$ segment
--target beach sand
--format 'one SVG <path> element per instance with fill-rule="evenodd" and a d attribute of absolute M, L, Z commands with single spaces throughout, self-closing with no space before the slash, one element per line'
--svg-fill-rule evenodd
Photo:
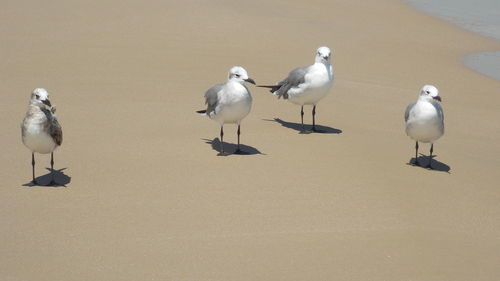
<path fill-rule="evenodd" d="M 473 52 L 500 49 L 500 44 L 421 13 L 399 1 L 189 1 L 72 1 L 3 1 L 0 17 L 1 146 L 0 183 L 0 280 L 170 280 L 174 281 L 383 280 L 498 280 L 500 273 L 500 109 L 500 82 L 474 72 L 461 64 L 463 56 Z M 317 123 L 328 128 L 328 134 L 298 134 L 299 107 L 270 95 L 265 89 L 249 86 L 254 98 L 252 113 L 243 121 L 241 141 L 250 155 L 217 156 L 218 124 L 194 112 L 204 107 L 203 92 L 214 84 L 225 81 L 229 67 L 241 64 L 259 84 L 270 84 L 284 77 L 292 68 L 312 63 L 317 46 L 331 46 L 336 77 L 332 91 L 317 107 Z M 32 88 L 47 87 L 64 131 L 64 143 L 55 153 L 56 178 L 67 187 L 31 187 L 31 155 L 21 142 L 20 127 Z M 439 88 L 445 115 L 446 134 L 435 145 L 434 171 L 407 165 L 414 155 L 414 143 L 404 132 L 403 112 L 408 104 L 415 101 L 423 84 L 434 84 Z M 37 176 L 47 175 L 50 156 L 37 154 Z M 228 151 L 236 141 L 236 126 L 225 126 Z M 421 152 L 428 155 L 429 145 L 421 145 Z M 311 124 L 310 106 L 304 120 Z"/>

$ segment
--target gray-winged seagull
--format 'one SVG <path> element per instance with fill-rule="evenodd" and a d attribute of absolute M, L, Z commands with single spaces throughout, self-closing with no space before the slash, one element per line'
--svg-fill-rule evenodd
<path fill-rule="evenodd" d="M 416 102 L 409 105 L 408 106 L 405 112 L 406 134 L 411 138 L 416 141 L 415 150 L 415 165 L 419 165 L 418 160 L 418 150 L 419 146 L 418 142 L 431 143 L 431 144 L 428 168 L 432 169 L 431 165 L 433 149 L 433 143 L 444 134 L 444 116 L 442 108 L 440 104 L 441 100 L 438 90 L 435 86 L 429 85 L 425 85 L 421 90 L 419 97 Z"/>
<path fill-rule="evenodd" d="M 251 109 L 252 101 L 252 97 L 250 92 L 244 84 L 244 82 L 255 84 L 254 80 L 248 77 L 247 71 L 243 68 L 239 66 L 234 66 L 229 70 L 227 82 L 218 84 L 208 89 L 205 93 L 205 104 L 207 105 L 207 109 L 198 111 L 196 113 L 205 114 L 215 121 L 219 123 L 221 128 L 220 131 L 221 153 L 224 153 L 223 140 L 223 126 L 227 123 L 235 123 L 239 126 L 237 132 L 238 144 L 237 149 L 235 153 L 242 153 L 240 146 L 240 126 L 241 120 L 247 116 Z"/>
<path fill-rule="evenodd" d="M 316 106 L 319 101 L 328 94 L 333 84 L 334 74 L 331 62 L 331 50 L 327 47 L 324 46 L 317 49 L 315 59 L 315 63 L 309 66 L 297 68 L 291 71 L 287 77 L 279 82 L 275 85 L 269 86 L 264 86 L 260 85 L 257 87 L 263 87 L 270 88 L 272 93 L 280 98 L 282 97 L 293 103 L 301 106 L 301 117 L 302 131 L 304 131 L 304 125 L 303 118 L 304 114 L 303 107 L 305 105 L 313 105 L 312 114 L 312 119 L 313 123 L 312 130 L 319 133 L 315 125 Z"/>

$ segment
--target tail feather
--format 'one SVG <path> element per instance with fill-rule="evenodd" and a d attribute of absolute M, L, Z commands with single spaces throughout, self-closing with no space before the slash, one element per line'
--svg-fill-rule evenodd
<path fill-rule="evenodd" d="M 270 92 L 274 94 L 275 92 L 281 88 L 281 85 L 257 85 L 257 87 L 268 88 L 270 89 Z"/>
<path fill-rule="evenodd" d="M 278 96 L 278 98 L 281 98 L 283 96 L 284 99 L 288 99 L 288 94 L 286 93 L 281 93 L 277 91 L 283 86 L 281 85 L 257 85 L 257 87 L 268 88 L 269 88 L 271 93 Z"/>
<path fill-rule="evenodd" d="M 257 87 L 268 88 L 272 90 L 270 91 L 275 91 L 281 87 L 280 85 L 257 85 Z"/>

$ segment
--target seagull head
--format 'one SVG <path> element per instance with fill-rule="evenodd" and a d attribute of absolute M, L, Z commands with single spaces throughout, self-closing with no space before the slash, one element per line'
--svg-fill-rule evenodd
<path fill-rule="evenodd" d="M 427 100 L 427 101 L 436 100 L 440 102 L 441 102 L 441 97 L 439 96 L 439 92 L 437 88 L 435 86 L 431 85 L 426 85 L 422 87 L 420 94 L 420 98 Z"/>
<path fill-rule="evenodd" d="M 33 90 L 31 94 L 31 98 L 30 103 L 33 105 L 35 105 L 44 107 L 45 105 L 51 107 L 51 104 L 49 98 L 49 93 L 43 88 L 37 88 Z"/>
<path fill-rule="evenodd" d="M 323 46 L 319 48 L 318 47 L 315 59 L 315 62 L 330 63 L 331 57 L 331 51 L 328 47 L 324 46 Z"/>
<path fill-rule="evenodd" d="M 247 71 L 243 68 L 239 66 L 233 66 L 229 71 L 228 76 L 228 80 L 231 81 L 235 81 L 241 83 L 247 82 L 251 83 L 255 85 L 256 84 L 254 80 L 248 77 Z"/>

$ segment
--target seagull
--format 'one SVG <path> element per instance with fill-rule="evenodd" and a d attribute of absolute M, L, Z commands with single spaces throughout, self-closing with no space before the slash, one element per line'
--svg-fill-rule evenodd
<path fill-rule="evenodd" d="M 32 151 L 32 168 L 33 184 L 37 185 L 35 178 L 35 158 L 34 153 L 46 154 L 51 153 L 51 170 L 52 178 L 49 185 L 55 185 L 54 176 L 54 161 L 53 152 L 62 142 L 62 130 L 55 113 L 55 108 L 51 104 L 47 90 L 41 88 L 37 88 L 32 91 L 29 106 L 23 121 L 21 124 L 22 140 L 25 146 Z"/>
<path fill-rule="evenodd" d="M 287 99 L 293 103 L 301 106 L 301 117 L 302 131 L 305 132 L 303 119 L 304 113 L 303 109 L 304 105 L 313 105 L 312 114 L 312 130 L 316 132 L 321 132 L 316 128 L 315 123 L 316 106 L 319 101 L 328 94 L 333 84 L 334 74 L 331 62 L 331 52 L 328 47 L 323 46 L 317 49 L 315 59 L 315 63 L 309 66 L 301 67 L 292 70 L 287 77 L 279 82 L 275 85 L 268 86 L 258 85 L 260 87 L 270 88 L 270 92 L 281 98 Z"/>
<path fill-rule="evenodd" d="M 243 82 L 248 82 L 255 85 L 255 81 L 248 77 L 247 71 L 243 68 L 239 66 L 234 66 L 229 70 L 227 82 L 218 84 L 208 89 L 205 93 L 205 104 L 207 105 L 207 109 L 197 111 L 197 113 L 208 115 L 207 116 L 220 124 L 221 153 L 224 154 L 223 139 L 223 127 L 225 123 L 235 123 L 239 126 L 237 132 L 238 142 L 237 149 L 235 153 L 240 154 L 244 152 L 240 149 L 240 126 L 241 120 L 247 116 L 251 109 L 252 101 L 252 97 L 250 92 Z"/>
<path fill-rule="evenodd" d="M 405 113 L 406 133 L 409 137 L 416 141 L 415 150 L 415 165 L 419 165 L 418 158 L 418 150 L 419 146 L 418 142 L 431 143 L 430 154 L 430 160 L 427 168 L 432 169 L 431 165 L 433 149 L 433 143 L 444 134 L 444 116 L 442 108 L 440 104 L 441 100 L 438 90 L 434 85 L 425 85 L 421 90 L 419 97 L 416 102 L 409 105 L 408 106 Z"/>

